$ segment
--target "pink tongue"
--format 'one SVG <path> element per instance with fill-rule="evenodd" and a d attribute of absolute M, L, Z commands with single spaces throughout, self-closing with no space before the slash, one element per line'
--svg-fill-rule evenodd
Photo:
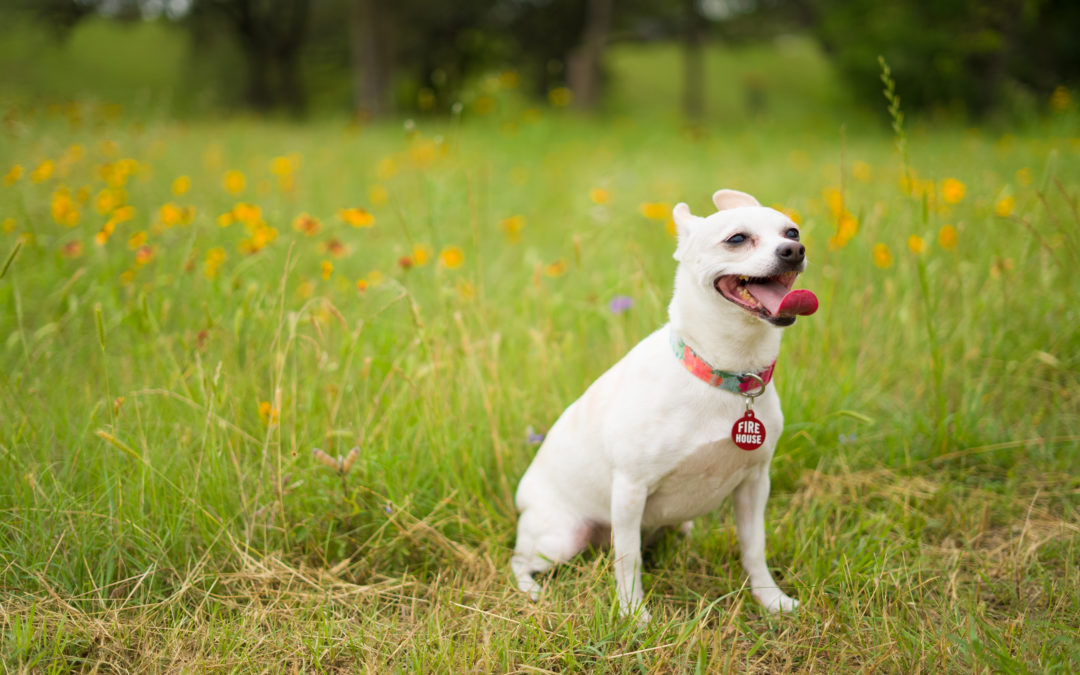
<path fill-rule="evenodd" d="M 789 291 L 783 284 L 773 281 L 763 283 L 747 283 L 746 288 L 768 311 L 771 316 L 812 315 L 818 308 L 818 301 L 815 295 L 810 291 L 802 289 Z"/>

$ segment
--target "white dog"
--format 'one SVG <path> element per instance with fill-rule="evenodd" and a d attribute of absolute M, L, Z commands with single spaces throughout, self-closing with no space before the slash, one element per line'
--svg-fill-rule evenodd
<path fill-rule="evenodd" d="M 668 324 L 644 339 L 596 381 L 557 420 L 517 488 L 516 505 L 521 514 L 512 566 L 519 587 L 536 599 L 541 588 L 533 576 L 573 557 L 589 543 L 612 539 L 617 593 L 622 613 L 648 618 L 641 581 L 642 534 L 681 524 L 689 532 L 690 520 L 716 508 L 727 495 L 733 494 L 742 562 L 755 598 L 770 612 L 793 610 L 799 604 L 778 588 L 766 564 L 764 513 L 770 486 L 768 468 L 784 423 L 778 396 L 770 381 L 779 350 L 782 328 L 817 309 L 817 298 L 807 290 L 789 290 L 806 263 L 798 228 L 784 213 L 760 205 L 751 195 L 724 189 L 712 195 L 718 212 L 705 218 L 694 216 L 683 202 L 672 211 L 678 228 L 677 267 Z M 764 442 L 755 450 L 740 449 L 735 441 L 752 445 L 763 440 L 744 425 L 732 429 L 751 407 L 756 421 L 764 424 Z"/>

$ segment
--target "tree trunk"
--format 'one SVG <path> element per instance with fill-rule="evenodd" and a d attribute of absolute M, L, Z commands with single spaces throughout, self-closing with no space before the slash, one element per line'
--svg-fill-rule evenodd
<path fill-rule="evenodd" d="M 683 111 L 688 124 L 699 124 L 704 116 L 704 100 L 706 83 L 703 51 L 702 18 L 698 10 L 698 0 L 684 0 L 683 58 L 684 62 L 683 93 Z"/>
<path fill-rule="evenodd" d="M 572 92 L 575 106 L 584 110 L 593 110 L 599 102 L 601 90 L 602 60 L 612 16 L 613 0 L 588 0 L 586 10 L 586 21 L 581 44 L 570 52 L 567 59 L 567 81 Z"/>
<path fill-rule="evenodd" d="M 388 113 L 391 107 L 389 97 L 392 69 L 389 44 L 391 27 L 385 13 L 380 9 L 379 0 L 353 0 L 350 15 L 350 43 L 352 62 L 353 100 L 354 114 L 366 118 L 379 117 Z"/>

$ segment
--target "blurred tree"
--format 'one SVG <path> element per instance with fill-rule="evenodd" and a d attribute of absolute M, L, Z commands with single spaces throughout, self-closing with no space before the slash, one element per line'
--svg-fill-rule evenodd
<path fill-rule="evenodd" d="M 694 32 L 693 45 L 697 45 L 703 33 L 696 31 L 700 24 L 684 29 L 685 11 L 693 11 L 700 19 L 699 0 L 686 0 L 678 5 L 664 0 L 519 0 L 503 0 L 496 6 L 497 27 L 511 40 L 510 59 L 521 68 L 527 80 L 532 82 L 537 95 L 545 97 L 556 87 L 569 86 L 575 106 L 585 110 L 595 109 L 601 101 L 607 75 L 604 66 L 604 55 L 609 44 L 622 41 L 661 39 Z"/>
<path fill-rule="evenodd" d="M 933 2 L 899 0 L 883 3 L 876 0 L 794 0 L 794 4 L 810 19 L 822 43 L 857 93 L 876 103 L 880 95 L 877 56 L 882 54 L 891 66 L 905 106 L 923 107 L 932 106 L 960 108 L 979 117 L 1026 90 L 1043 96 L 1062 82 L 1075 82 L 1080 74 L 1080 44 L 1075 35 L 1080 26 L 1080 4 L 1074 0 L 937 0 Z"/>
<path fill-rule="evenodd" d="M 586 0 L 585 18 L 580 41 L 567 55 L 567 81 L 572 92 L 575 106 L 580 109 L 589 110 L 595 109 L 599 100 L 601 91 L 602 61 L 612 20 L 613 0 Z"/>
<path fill-rule="evenodd" d="M 683 0 L 683 27 L 682 36 L 684 60 L 683 89 L 683 115 L 691 123 L 700 123 L 704 115 L 706 86 L 705 69 L 703 52 L 704 34 L 704 18 L 701 13 L 698 0 Z"/>
<path fill-rule="evenodd" d="M 391 41 L 391 18 L 386 10 L 385 5 L 377 0 L 352 0 L 350 11 L 350 42 L 353 101 L 353 110 L 363 117 L 376 117 L 384 115 L 391 109 L 390 90 L 393 73 L 393 47 Z"/>
<path fill-rule="evenodd" d="M 492 15 L 498 0 L 459 0 L 443 3 L 433 3 L 428 0 L 399 0 L 389 3 L 378 0 L 350 0 L 350 46 L 352 70 L 354 110 L 363 117 L 378 116 L 392 109 L 398 97 L 406 108 L 445 112 L 456 102 L 468 78 L 494 63 L 501 50 L 502 39 L 493 28 Z"/>
<path fill-rule="evenodd" d="M 232 33 L 244 56 L 247 76 L 246 101 L 253 108 L 261 112 L 283 107 L 299 117 L 306 109 L 306 97 L 299 70 L 301 49 L 306 39 L 310 13 L 309 0 L 203 0 L 194 4 L 188 18 L 197 41 L 219 30 L 222 25 Z"/>

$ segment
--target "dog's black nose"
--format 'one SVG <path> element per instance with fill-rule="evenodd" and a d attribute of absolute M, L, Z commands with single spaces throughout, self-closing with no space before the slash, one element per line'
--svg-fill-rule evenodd
<path fill-rule="evenodd" d="M 793 264 L 800 264 L 805 258 L 805 246 L 797 242 L 785 242 L 778 247 L 776 251 L 777 256 L 785 262 Z"/>

